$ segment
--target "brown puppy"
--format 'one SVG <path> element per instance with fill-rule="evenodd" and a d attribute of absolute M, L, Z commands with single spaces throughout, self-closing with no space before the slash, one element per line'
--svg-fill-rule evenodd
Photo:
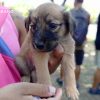
<path fill-rule="evenodd" d="M 49 76 L 48 65 L 48 61 L 50 57 L 50 55 L 54 49 L 56 47 L 60 44 L 63 48 L 64 50 L 64 54 L 62 58 L 61 65 L 64 71 L 64 84 L 65 90 L 69 98 L 70 96 L 72 100 L 77 100 L 78 98 L 78 91 L 77 91 L 75 78 L 74 71 L 75 67 L 74 58 L 74 46 L 75 44 L 73 39 L 71 35 L 71 28 L 70 30 L 71 22 L 71 18 L 69 14 L 65 12 L 64 12 L 63 8 L 55 4 L 51 3 L 47 3 L 41 5 L 31 13 L 31 15 L 27 20 L 28 24 L 27 22 L 26 25 L 30 25 L 29 29 L 28 34 L 22 46 L 20 54 L 16 57 L 16 63 L 18 66 L 19 71 L 20 69 L 21 74 L 29 78 L 31 75 L 34 82 L 34 67 L 36 70 L 36 75 L 38 84 L 39 83 L 47 84 L 51 84 L 50 75 Z M 35 64 L 35 68 L 34 66 Z"/>

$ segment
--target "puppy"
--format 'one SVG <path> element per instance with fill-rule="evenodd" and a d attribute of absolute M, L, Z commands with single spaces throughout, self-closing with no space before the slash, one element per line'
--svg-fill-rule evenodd
<path fill-rule="evenodd" d="M 38 83 L 47 84 L 51 85 L 51 82 L 48 67 L 48 61 L 50 57 L 50 55 L 53 51 L 55 47 L 56 47 L 60 44 L 63 48 L 64 50 L 64 54 L 62 58 L 61 65 L 64 71 L 64 85 L 66 94 L 73 100 L 77 100 L 79 95 L 77 90 L 76 85 L 74 70 L 75 70 L 74 55 L 75 44 L 71 34 L 71 25 L 72 27 L 71 21 L 71 17 L 69 13 L 65 12 L 64 12 L 63 8 L 55 4 L 51 3 L 47 3 L 41 5 L 33 11 L 27 19 L 26 25 L 28 25 L 28 33 L 26 38 L 21 48 L 21 52 L 19 54 L 16 58 L 16 63 L 21 74 L 23 76 L 27 77 L 28 81 L 30 81 L 30 75 L 32 81 L 37 81 Z M 36 79 L 34 77 L 35 75 Z M 36 74 L 33 73 L 35 72 Z M 36 69 L 36 73 L 35 71 Z"/>

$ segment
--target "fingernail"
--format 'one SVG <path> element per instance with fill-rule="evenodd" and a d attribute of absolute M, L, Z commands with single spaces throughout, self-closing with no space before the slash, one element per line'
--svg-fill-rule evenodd
<path fill-rule="evenodd" d="M 29 26 L 29 31 L 31 28 L 31 26 Z"/>
<path fill-rule="evenodd" d="M 56 88 L 51 86 L 49 86 L 49 91 L 51 95 L 55 95 L 56 91 Z"/>

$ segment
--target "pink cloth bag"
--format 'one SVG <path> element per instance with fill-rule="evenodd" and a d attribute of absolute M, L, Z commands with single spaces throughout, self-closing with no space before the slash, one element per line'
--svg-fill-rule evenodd
<path fill-rule="evenodd" d="M 0 54 L 0 87 L 2 87 L 12 83 L 20 82 L 20 77 L 19 73 L 16 68 L 14 64 L 14 60 L 7 56 Z"/>
<path fill-rule="evenodd" d="M 21 78 L 19 73 L 14 63 L 14 56 L 18 54 L 20 50 L 20 46 L 18 40 L 18 33 L 13 21 L 10 15 L 10 11 L 5 7 L 0 7 L 0 87 L 2 87 L 9 84 L 13 83 L 20 82 L 20 80 Z"/>

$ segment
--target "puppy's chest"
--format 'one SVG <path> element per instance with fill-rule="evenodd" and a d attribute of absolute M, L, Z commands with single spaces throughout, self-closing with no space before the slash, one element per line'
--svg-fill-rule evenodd
<path fill-rule="evenodd" d="M 58 44 L 61 44 L 63 47 L 64 44 L 67 45 L 68 41 L 66 37 L 64 38 L 59 39 Z"/>

